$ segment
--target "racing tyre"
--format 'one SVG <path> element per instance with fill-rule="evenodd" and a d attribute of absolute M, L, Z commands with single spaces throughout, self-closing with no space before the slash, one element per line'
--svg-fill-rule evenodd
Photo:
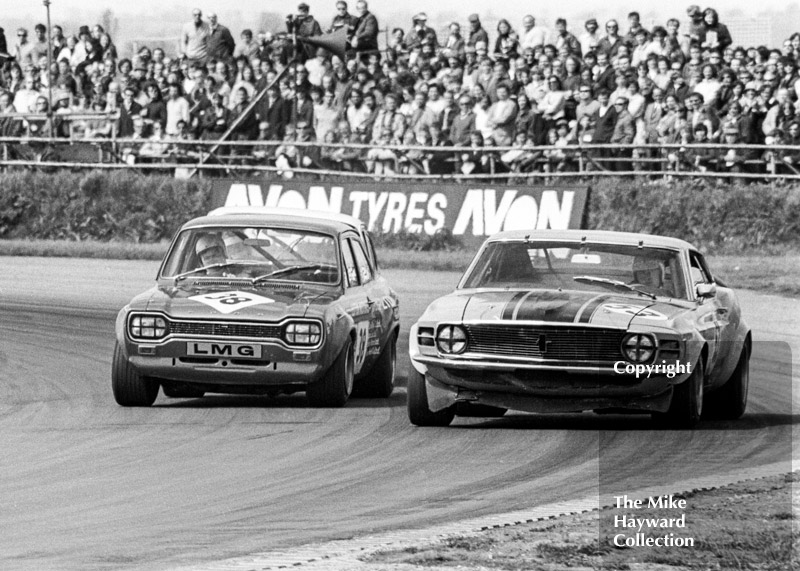
<path fill-rule="evenodd" d="M 722 387 L 708 396 L 706 416 L 716 419 L 735 420 L 739 418 L 744 414 L 747 403 L 749 383 L 749 353 L 746 345 L 742 350 L 737 366 L 731 376 Z"/>
<path fill-rule="evenodd" d="M 129 407 L 149 407 L 155 402 L 159 389 L 158 382 L 141 375 L 132 367 L 124 355 L 118 343 L 115 344 L 112 367 L 112 388 L 115 400 L 119 405 Z"/>
<path fill-rule="evenodd" d="M 495 418 L 503 417 L 506 413 L 508 409 L 482 404 L 475 404 L 467 402 L 460 402 L 456 404 L 455 413 L 457 416 L 464 417 L 472 417 Z"/>
<path fill-rule="evenodd" d="M 689 378 L 681 384 L 674 386 L 672 398 L 669 410 L 665 413 L 654 414 L 655 419 L 672 428 L 690 428 L 696 425 L 701 417 L 703 406 L 703 392 L 704 368 L 702 359 L 700 359 L 695 366 L 694 370 Z"/>
<path fill-rule="evenodd" d="M 407 390 L 408 396 L 407 402 L 408 412 L 408 416 L 411 423 L 417 426 L 432 426 L 441 427 L 448 426 L 452 421 L 455 415 L 455 406 L 447 407 L 447 408 L 433 413 L 428 406 L 426 384 L 424 376 L 418 372 L 412 366 L 409 373 Z"/>
<path fill-rule="evenodd" d="M 353 389 L 354 373 L 353 341 L 349 339 L 341 352 L 322 379 L 308 386 L 306 392 L 309 404 L 314 407 L 338 408 L 345 405 Z"/>
<path fill-rule="evenodd" d="M 375 363 L 367 375 L 355 382 L 353 397 L 376 398 L 387 398 L 393 393 L 396 370 L 396 351 L 397 335 L 393 334 L 387 342 L 383 350 Z"/>

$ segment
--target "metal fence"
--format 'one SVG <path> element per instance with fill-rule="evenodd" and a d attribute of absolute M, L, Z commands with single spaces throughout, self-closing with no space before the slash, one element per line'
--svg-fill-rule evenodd
<path fill-rule="evenodd" d="M 588 145 L 505 147 L 469 147 L 383 146 L 291 141 L 231 141 L 163 139 L 121 139 L 113 137 L 107 138 L 0 137 L 0 169 L 130 169 L 145 175 L 154 172 L 182 177 L 196 173 L 200 176 L 264 176 L 289 178 L 300 175 L 325 180 L 332 178 L 399 180 L 462 181 L 476 180 L 525 181 L 564 179 L 588 179 L 613 176 L 644 176 L 652 178 L 715 178 L 764 181 L 800 179 L 800 147 L 781 145 L 672 144 L 668 145 Z"/>

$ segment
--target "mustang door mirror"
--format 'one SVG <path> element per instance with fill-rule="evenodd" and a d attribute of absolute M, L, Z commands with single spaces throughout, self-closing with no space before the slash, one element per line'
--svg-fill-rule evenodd
<path fill-rule="evenodd" d="M 697 298 L 710 298 L 716 296 L 716 284 L 699 283 L 696 287 Z"/>

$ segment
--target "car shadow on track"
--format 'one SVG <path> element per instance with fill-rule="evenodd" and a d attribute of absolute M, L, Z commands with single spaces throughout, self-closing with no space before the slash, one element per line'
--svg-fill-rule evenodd
<path fill-rule="evenodd" d="M 599 415 L 588 413 L 581 414 L 555 415 L 515 413 L 511 413 L 501 418 L 486 419 L 457 417 L 450 429 L 471 429 L 552 430 L 609 431 L 641 432 L 645 431 L 664 432 L 684 430 L 660 427 L 646 415 Z M 772 413 L 745 414 L 741 419 L 733 421 L 703 420 L 689 431 L 743 431 L 762 430 L 774 427 L 800 425 L 800 415 Z"/>

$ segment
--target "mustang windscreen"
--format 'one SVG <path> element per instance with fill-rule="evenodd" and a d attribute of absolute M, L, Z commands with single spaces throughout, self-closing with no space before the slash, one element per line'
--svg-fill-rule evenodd
<path fill-rule="evenodd" d="M 339 280 L 339 258 L 335 239 L 331 236 L 302 230 L 256 227 L 205 227 L 186 230 L 180 234 L 168 256 L 162 274 L 163 278 L 175 278 L 180 276 L 207 277 L 236 277 L 252 279 L 273 279 L 308 281 L 336 284 Z"/>
<path fill-rule="evenodd" d="M 644 294 L 686 299 L 687 295 L 684 276 L 679 255 L 673 250 L 604 244 L 583 245 L 572 243 L 550 243 L 517 241 L 491 243 L 481 253 L 471 272 L 466 276 L 462 288 L 504 287 L 524 287 L 597 291 L 607 291 L 611 289 L 637 291 Z"/>

